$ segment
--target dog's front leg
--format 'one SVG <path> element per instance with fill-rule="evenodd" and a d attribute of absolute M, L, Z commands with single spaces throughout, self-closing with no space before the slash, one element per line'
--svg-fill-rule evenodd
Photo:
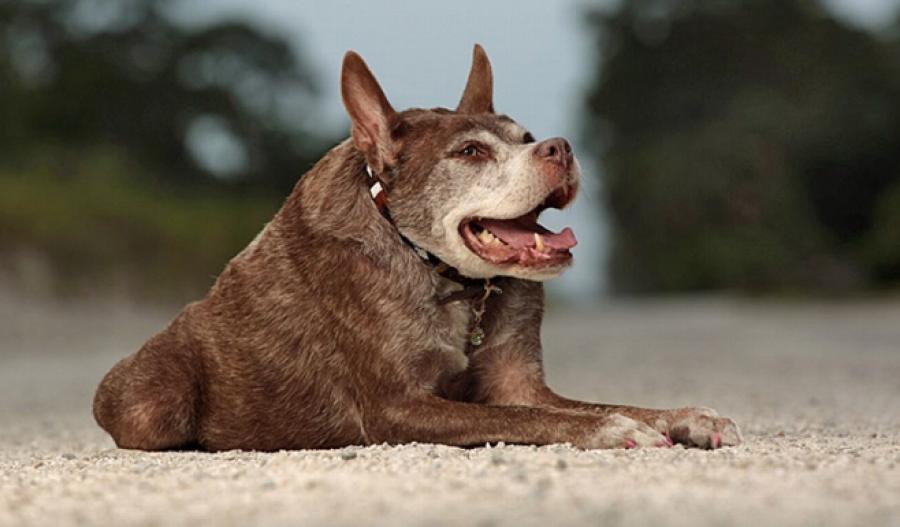
<path fill-rule="evenodd" d="M 413 442 L 441 443 L 456 446 L 471 446 L 497 442 L 543 445 L 568 442 L 581 449 L 665 446 L 669 444 L 666 437 L 644 423 L 617 414 L 603 415 L 557 409 L 485 405 L 451 401 L 430 395 L 388 402 L 382 401 L 368 411 L 364 422 L 365 434 L 369 443 L 388 443 L 395 444 Z"/>
<path fill-rule="evenodd" d="M 591 403 L 569 399 L 559 395 L 544 385 L 543 401 L 547 406 L 606 415 L 610 413 L 617 413 L 645 423 L 670 437 L 673 442 L 701 448 L 718 448 L 722 446 L 736 446 L 742 442 L 742 437 L 736 424 L 732 419 L 719 416 L 715 410 L 701 407 L 689 407 L 670 409 L 653 409 L 616 405 Z"/>
<path fill-rule="evenodd" d="M 540 284 L 523 281 L 509 281 L 504 284 L 504 293 L 495 301 L 491 327 L 488 332 L 489 338 L 471 357 L 470 368 L 461 378 L 452 396 L 474 402 L 496 405 L 518 405 L 566 410 L 601 416 L 621 415 L 645 423 L 679 443 L 704 448 L 711 448 L 740 444 L 741 437 L 737 426 L 731 419 L 720 417 L 712 410 L 704 408 L 652 409 L 577 401 L 558 395 L 545 384 L 542 360 L 540 329 L 542 319 L 543 291 Z"/>
<path fill-rule="evenodd" d="M 731 419 L 719 416 L 714 410 L 704 408 L 653 409 L 619 405 L 591 403 L 569 399 L 556 393 L 546 385 L 540 359 L 540 349 L 532 349 L 533 344 L 519 343 L 520 347 L 506 346 L 483 349 L 473 361 L 474 378 L 469 381 L 469 399 L 480 403 L 498 405 L 522 405 L 540 408 L 558 409 L 602 416 L 620 415 L 647 424 L 676 443 L 703 448 L 715 448 L 740 444 L 742 440 L 738 427 Z"/>
<path fill-rule="evenodd" d="M 593 403 L 574 400 L 559 395 L 546 385 L 540 359 L 540 350 L 528 349 L 534 344 L 522 344 L 521 348 L 502 347 L 484 350 L 477 359 L 476 376 L 471 386 L 472 400 L 488 404 L 505 405 L 525 405 L 540 408 L 549 408 L 580 412 L 601 416 L 620 415 L 647 424 L 676 443 L 703 448 L 714 448 L 738 445 L 742 440 L 738 427 L 731 418 L 721 417 L 712 409 L 700 408 L 653 409 L 619 405 Z"/>
<path fill-rule="evenodd" d="M 575 401 L 556 394 L 545 384 L 543 368 L 540 331 L 543 314 L 543 286 L 539 283 L 522 280 L 508 279 L 501 283 L 503 294 L 491 298 L 485 342 L 470 354 L 469 368 L 442 387 L 442 394 L 451 399 L 493 406 L 522 406 L 580 414 L 609 419 L 617 416 L 644 423 L 677 443 L 705 448 L 739 444 L 741 440 L 739 430 L 731 419 L 718 417 L 712 410 L 701 408 L 688 408 L 661 410 Z"/>

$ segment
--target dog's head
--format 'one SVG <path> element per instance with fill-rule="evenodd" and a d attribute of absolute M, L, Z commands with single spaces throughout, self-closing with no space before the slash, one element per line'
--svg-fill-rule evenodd
<path fill-rule="evenodd" d="M 545 208 L 564 208 L 574 199 L 581 170 L 566 139 L 556 138 L 537 142 L 525 128 L 506 116 L 494 113 L 492 98 L 492 75 L 490 63 L 483 49 L 476 45 L 467 84 L 456 111 L 443 109 L 394 111 L 362 57 L 348 51 L 342 67 L 342 98 L 352 122 L 352 140 L 386 188 L 391 216 L 400 232 L 466 276 L 480 278 L 502 275 L 540 281 L 556 276 L 572 262 L 571 248 L 577 243 L 570 228 L 555 234 L 537 223 L 538 216 Z"/>

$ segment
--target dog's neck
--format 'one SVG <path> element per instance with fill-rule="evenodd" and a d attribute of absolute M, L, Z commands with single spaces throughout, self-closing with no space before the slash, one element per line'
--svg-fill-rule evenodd
<path fill-rule="evenodd" d="M 440 276 L 461 285 L 462 289 L 450 293 L 438 299 L 439 304 L 444 304 L 460 301 L 469 301 L 475 318 L 474 323 L 470 331 L 470 342 L 476 346 L 480 345 L 484 337 L 484 333 L 481 327 L 481 319 L 485 311 L 487 299 L 494 293 L 503 292 L 491 279 L 477 279 L 464 276 L 456 269 L 441 260 L 433 254 L 415 243 L 399 231 L 390 213 L 389 200 L 386 187 L 380 176 L 373 171 L 370 166 L 366 165 L 365 170 L 368 182 L 369 193 L 378 211 L 393 227 L 401 239 L 425 264 L 429 266 Z"/>
<path fill-rule="evenodd" d="M 367 176 L 369 192 L 372 199 L 381 215 L 393 226 L 403 242 L 413 250 L 419 258 L 434 268 L 439 275 L 458 281 L 444 274 L 450 270 L 457 271 L 444 263 L 435 255 L 423 248 L 419 246 L 399 231 L 390 213 L 388 205 L 388 198 L 385 185 L 380 177 L 378 177 L 368 164 L 365 168 Z M 456 272 L 457 277 L 463 278 Z"/>
<path fill-rule="evenodd" d="M 386 187 L 381 177 L 372 170 L 370 166 L 366 164 L 365 169 L 368 182 L 369 193 L 380 214 L 391 224 L 401 239 L 424 263 L 432 268 L 436 273 L 442 277 L 455 282 L 463 286 L 464 291 L 476 288 L 483 289 L 489 280 L 483 279 L 477 279 L 464 276 L 457 269 L 442 261 L 434 254 L 419 246 L 399 231 L 390 213 L 389 200 Z"/>

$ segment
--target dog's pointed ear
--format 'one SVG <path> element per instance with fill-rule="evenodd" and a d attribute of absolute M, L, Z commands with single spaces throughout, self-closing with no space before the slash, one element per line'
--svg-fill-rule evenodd
<path fill-rule="evenodd" d="M 473 60 L 464 92 L 457 108 L 457 112 L 464 113 L 494 113 L 493 100 L 493 78 L 491 65 L 486 53 L 480 44 L 475 44 L 473 52 Z"/>
<path fill-rule="evenodd" d="M 395 160 L 390 130 L 396 114 L 374 76 L 360 55 L 349 50 L 344 57 L 341 76 L 341 89 L 343 102 L 352 123 L 352 138 L 356 147 L 365 154 L 368 163 L 376 173 L 382 172 L 386 165 L 392 165 Z"/>

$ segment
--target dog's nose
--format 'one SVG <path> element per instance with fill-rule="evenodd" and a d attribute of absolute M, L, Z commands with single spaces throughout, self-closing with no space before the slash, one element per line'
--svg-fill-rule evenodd
<path fill-rule="evenodd" d="M 558 137 L 546 140 L 536 145 L 535 154 L 539 159 L 549 161 L 558 164 L 563 168 L 567 169 L 571 166 L 573 159 L 573 154 L 570 144 L 563 138 Z"/>

